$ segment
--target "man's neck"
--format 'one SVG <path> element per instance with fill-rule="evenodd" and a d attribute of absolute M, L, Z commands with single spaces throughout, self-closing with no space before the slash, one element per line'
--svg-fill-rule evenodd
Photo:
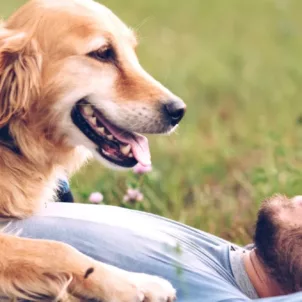
<path fill-rule="evenodd" d="M 277 283 L 266 271 L 265 267 L 259 259 L 255 249 L 247 252 L 243 254 L 243 259 L 246 271 L 257 293 L 260 298 L 279 296 L 284 294 Z"/>

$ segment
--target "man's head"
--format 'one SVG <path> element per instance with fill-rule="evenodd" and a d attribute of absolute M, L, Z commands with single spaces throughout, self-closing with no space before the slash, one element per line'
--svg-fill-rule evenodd
<path fill-rule="evenodd" d="M 256 247 L 256 253 L 258 258 L 266 269 L 268 274 L 278 283 L 284 293 L 290 293 L 302 290 L 302 255 L 301 251 L 302 245 L 302 196 L 298 196 L 294 198 L 290 199 L 284 196 L 276 195 L 264 201 L 258 215 L 258 219 L 256 225 L 254 240 Z"/>

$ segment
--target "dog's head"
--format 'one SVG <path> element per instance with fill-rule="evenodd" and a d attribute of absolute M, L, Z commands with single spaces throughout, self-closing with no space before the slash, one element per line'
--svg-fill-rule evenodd
<path fill-rule="evenodd" d="M 83 145 L 91 150 L 97 158 L 114 166 L 123 167 L 132 167 L 138 163 L 150 165 L 150 155 L 147 138 L 138 133 L 170 133 L 184 116 L 185 106 L 182 101 L 150 76 L 139 64 L 135 51 L 137 41 L 134 33 L 107 8 L 91 0 L 32 0 L 16 12 L 3 26 L 0 33 L 0 127 L 11 123 L 13 129 L 23 129 L 23 135 L 29 129 L 32 136 L 44 137 L 48 143 L 55 145 L 77 146 Z M 24 138 L 13 133 L 20 145 Z"/>

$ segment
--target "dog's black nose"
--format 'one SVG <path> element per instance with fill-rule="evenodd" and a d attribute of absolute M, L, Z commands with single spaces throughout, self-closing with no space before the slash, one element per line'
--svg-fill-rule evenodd
<path fill-rule="evenodd" d="M 178 124 L 180 122 L 184 115 L 186 110 L 186 106 L 183 101 L 179 100 L 172 100 L 174 101 L 169 101 L 165 106 L 166 111 L 171 119 L 171 123 L 173 127 L 174 126 Z"/>

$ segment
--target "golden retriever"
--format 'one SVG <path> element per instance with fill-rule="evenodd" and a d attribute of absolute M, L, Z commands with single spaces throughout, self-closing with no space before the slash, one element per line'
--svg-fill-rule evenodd
<path fill-rule="evenodd" d="M 41 205 L 53 198 L 59 177 L 77 170 L 91 153 L 100 161 L 111 167 L 131 168 L 137 164 L 150 165 L 150 154 L 147 139 L 139 133 L 167 133 L 172 132 L 184 115 L 186 104 L 150 76 L 139 64 L 135 51 L 137 41 L 134 33 L 107 8 L 91 0 L 31 0 L 1 25 L 0 36 L 0 216 L 22 218 L 33 214 Z M 24 239 L 1 233 L 0 238 L 0 293 L 8 297 L 35 301 L 71 299 L 92 299 L 96 301 L 132 302 L 141 301 L 173 301 L 176 292 L 170 283 L 157 277 L 127 272 L 93 260 L 69 246 L 59 242 Z"/>

